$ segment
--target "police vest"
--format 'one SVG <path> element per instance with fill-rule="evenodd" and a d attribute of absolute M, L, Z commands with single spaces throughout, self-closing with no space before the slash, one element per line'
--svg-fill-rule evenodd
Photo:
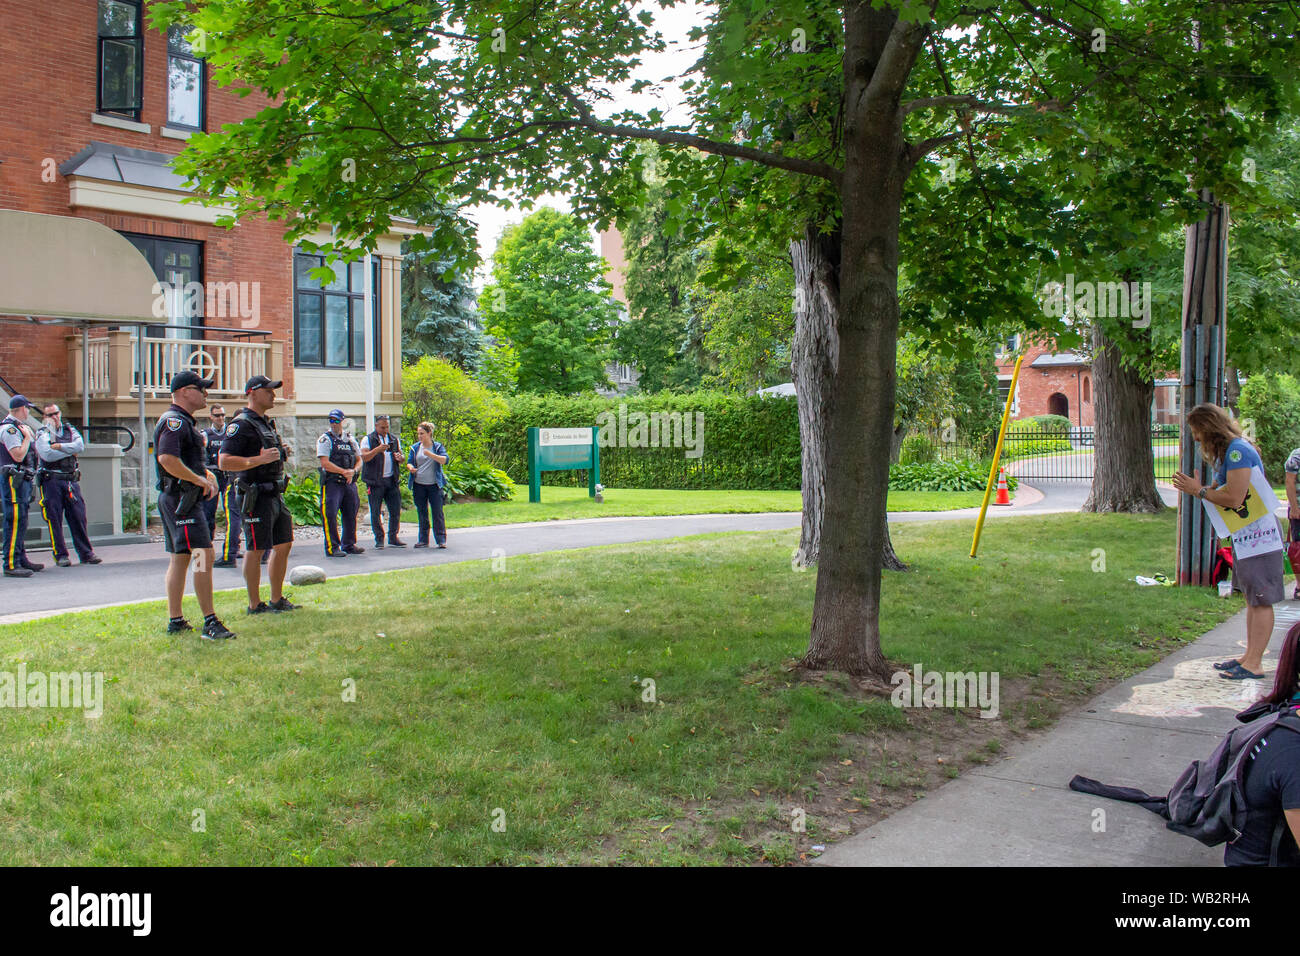
<path fill-rule="evenodd" d="M 199 443 L 195 431 L 193 419 L 170 407 L 159 419 L 153 434 L 153 441 L 156 479 L 155 488 L 161 492 L 166 485 L 178 480 L 159 465 L 157 455 L 159 437 L 170 421 L 175 420 L 181 423 L 172 430 L 189 429 L 190 442 L 183 441 L 180 458 L 183 464 L 191 470 L 202 475 L 203 469 L 202 453 L 198 448 Z"/>
<path fill-rule="evenodd" d="M 235 416 L 236 420 L 243 418 L 253 426 L 260 439 L 262 450 L 273 448 L 280 452 L 281 442 L 273 422 L 244 408 Z M 241 473 L 239 478 L 246 484 L 267 484 L 280 481 L 283 474 L 283 456 L 272 463 L 256 466 Z"/>
<path fill-rule="evenodd" d="M 205 450 L 205 465 L 211 470 L 216 471 L 218 464 L 218 456 L 224 436 L 224 428 L 220 429 L 210 427 L 202 429 L 202 433 L 207 439 Z"/>
<path fill-rule="evenodd" d="M 363 465 L 362 478 L 366 483 L 378 483 L 383 481 L 385 458 L 385 453 L 373 457 Z M 396 436 L 390 432 L 387 437 L 391 443 L 386 446 L 386 453 L 391 452 L 394 456 L 393 477 L 397 476 L 397 462 L 401 460 L 401 451 L 399 442 Z M 371 449 L 379 447 L 384 443 L 376 431 L 367 436 L 367 440 Z"/>
<path fill-rule="evenodd" d="M 71 478 L 77 471 L 77 456 L 69 455 L 56 461 L 41 461 L 40 468 L 45 472 Z M 48 428 L 51 443 L 64 443 L 72 440 L 72 427 L 65 424 L 58 433 Z"/>
<path fill-rule="evenodd" d="M 354 444 L 343 436 L 336 436 L 331 429 L 322 437 L 328 440 L 330 444 L 328 459 L 331 463 L 341 468 L 350 469 L 355 467 L 357 458 Z M 336 473 L 326 472 L 323 468 L 319 470 L 323 481 L 345 481 L 345 477 Z"/>
<path fill-rule="evenodd" d="M 0 465 L 7 467 L 25 467 L 33 470 L 39 463 L 39 458 L 35 450 L 35 441 L 33 440 L 29 445 L 26 457 L 21 460 L 15 459 L 9 449 L 4 443 L 0 441 L 0 449 L 4 452 L 0 458 Z M 0 429 L 11 424 L 17 426 L 23 424 L 12 416 L 7 416 L 0 423 Z"/>

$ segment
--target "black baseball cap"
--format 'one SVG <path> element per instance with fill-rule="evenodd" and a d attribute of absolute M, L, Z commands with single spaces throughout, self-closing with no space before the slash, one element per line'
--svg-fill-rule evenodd
<path fill-rule="evenodd" d="M 282 381 L 274 381 L 263 375 L 256 375 L 249 379 L 245 388 L 245 394 L 259 388 L 265 388 L 276 389 L 282 386 Z"/>
<path fill-rule="evenodd" d="M 170 391 L 174 393 L 187 386 L 196 386 L 205 390 L 209 389 L 214 385 L 214 380 L 206 380 L 193 371 L 186 370 L 173 375 L 170 384 Z"/>
<path fill-rule="evenodd" d="M 343 422 L 345 418 L 344 412 L 340 409 L 334 409 L 329 412 L 328 418 L 330 422 Z"/>
<path fill-rule="evenodd" d="M 9 407 L 11 410 L 23 407 L 37 407 L 21 393 L 13 396 L 9 403 Z"/>

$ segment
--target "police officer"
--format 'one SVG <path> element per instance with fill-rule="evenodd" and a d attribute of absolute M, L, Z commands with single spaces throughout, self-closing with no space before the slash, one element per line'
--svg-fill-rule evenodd
<path fill-rule="evenodd" d="M 68 568 L 71 564 L 63 533 L 64 516 L 71 531 L 74 546 L 82 564 L 99 564 L 103 560 L 95 555 L 88 535 L 85 505 L 79 485 L 80 475 L 77 457 L 84 449 L 84 441 L 73 425 L 62 422 L 59 405 L 52 403 L 44 407 L 43 423 L 36 436 L 36 450 L 41 463 L 37 475 L 42 513 L 49 532 L 57 566 Z"/>
<path fill-rule="evenodd" d="M 265 415 L 274 405 L 276 389 L 283 384 L 258 374 L 247 381 L 245 392 L 249 404 L 238 413 L 227 428 L 218 459 L 221 470 L 237 473 L 236 490 L 240 497 L 246 548 L 244 574 L 249 600 L 248 614 L 287 611 L 300 608 L 281 593 L 293 539 L 292 517 L 282 498 L 286 485 L 283 462 L 288 458 L 288 450 L 281 441 L 273 421 Z M 268 572 L 272 600 L 269 604 L 260 600 L 260 557 L 266 549 L 272 552 Z"/>
<path fill-rule="evenodd" d="M 394 547 L 406 547 L 405 543 L 398 539 L 401 505 L 401 494 L 397 476 L 402 454 L 397 436 L 389 434 L 389 415 L 376 415 L 375 429 L 360 444 L 360 456 L 363 462 L 362 477 L 367 485 L 372 529 L 377 549 L 385 548 L 384 528 L 382 521 L 382 507 L 386 503 L 389 517 L 388 544 Z"/>
<path fill-rule="evenodd" d="M 224 406 L 212 405 L 209 410 L 209 427 L 202 430 L 206 442 L 205 451 L 205 465 L 216 476 L 219 492 L 218 496 L 204 501 L 205 514 L 215 537 L 216 515 L 219 507 L 225 524 L 225 535 L 222 547 L 216 554 L 215 567 L 235 568 L 240 555 L 240 533 L 241 523 L 238 504 L 235 498 L 233 477 L 218 468 L 218 456 L 226 428 Z"/>
<path fill-rule="evenodd" d="M 10 413 L 0 424 L 0 444 L 3 448 L 0 458 L 0 475 L 4 486 L 0 494 L 0 506 L 3 510 L 4 575 L 14 577 L 30 577 L 34 572 L 43 570 L 43 564 L 28 561 L 25 549 L 29 505 L 38 458 L 34 445 L 35 435 L 28 421 L 31 404 L 23 395 L 15 395 L 9 402 Z"/>
<path fill-rule="evenodd" d="M 170 619 L 167 630 L 169 634 L 193 631 L 181 612 L 187 569 L 194 564 L 194 591 L 205 619 L 201 635 L 206 640 L 224 640 L 236 637 L 217 617 L 214 610 L 212 576 L 213 551 L 209 526 L 203 513 L 201 499 L 215 497 L 218 491 L 215 477 L 205 468 L 203 438 L 192 415 L 206 403 L 206 390 L 213 384 L 191 371 L 182 371 L 171 378 L 172 404 L 160 418 L 154 432 L 155 465 L 165 549 L 171 556 L 165 579 Z"/>
<path fill-rule="evenodd" d="M 334 409 L 329 414 L 330 428 L 318 439 L 317 450 L 321 481 L 321 509 L 325 523 L 324 546 L 327 557 L 345 557 L 349 554 L 363 554 L 365 549 L 356 545 L 356 520 L 359 509 L 359 496 L 355 480 L 361 470 L 359 449 L 353 437 L 343 433 L 342 425 L 345 415 L 340 409 Z M 341 546 L 337 522 L 341 508 L 343 521 Z"/>

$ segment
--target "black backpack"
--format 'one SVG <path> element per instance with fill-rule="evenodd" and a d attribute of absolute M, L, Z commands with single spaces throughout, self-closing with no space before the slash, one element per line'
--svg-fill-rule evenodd
<path fill-rule="evenodd" d="M 1249 756 L 1257 743 L 1277 726 L 1300 734 L 1300 718 L 1294 705 L 1278 706 L 1260 703 L 1237 715 L 1243 726 L 1235 728 L 1223 739 L 1207 759 L 1195 761 L 1184 770 L 1165 797 L 1157 797 L 1132 788 L 1109 786 L 1077 774 L 1068 784 L 1071 790 L 1139 804 L 1165 818 L 1169 829 L 1194 838 L 1210 847 L 1236 840 L 1243 832 L 1249 810 L 1244 799 L 1244 776 Z M 1279 845 L 1285 833 L 1287 820 L 1282 815 L 1272 834 L 1269 866 L 1276 866 Z"/>

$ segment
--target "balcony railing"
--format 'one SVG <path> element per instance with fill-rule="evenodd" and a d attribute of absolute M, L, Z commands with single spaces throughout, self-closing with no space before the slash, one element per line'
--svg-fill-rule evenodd
<path fill-rule="evenodd" d="M 208 396 L 215 399 L 241 397 L 248 378 L 260 374 L 279 380 L 283 367 L 283 343 L 275 341 L 225 341 L 210 339 L 146 336 L 143 376 L 140 372 L 136 343 L 131 331 L 111 331 L 89 339 L 87 361 L 90 399 L 135 399 L 142 384 L 146 399 L 169 398 L 171 377 L 181 371 L 190 370 L 215 381 Z M 82 396 L 82 340 L 78 334 L 67 338 L 68 367 L 74 396 Z"/>

